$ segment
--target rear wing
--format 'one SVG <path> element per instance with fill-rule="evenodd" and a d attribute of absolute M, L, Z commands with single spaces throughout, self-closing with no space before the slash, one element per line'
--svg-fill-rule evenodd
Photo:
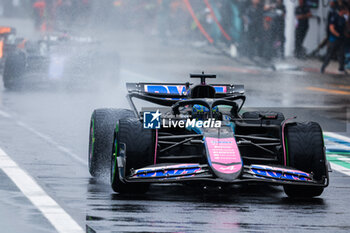
<path fill-rule="evenodd" d="M 130 93 L 135 93 L 146 94 L 154 96 L 162 97 L 177 98 L 182 98 L 187 97 L 190 91 L 190 87 L 194 84 L 190 83 L 126 83 L 127 91 Z M 239 95 L 244 95 L 244 85 L 222 84 L 209 84 L 214 87 L 216 92 L 216 97 L 220 98 L 225 97 Z"/>
<path fill-rule="evenodd" d="M 132 99 L 135 98 L 143 100 L 157 104 L 163 106 L 172 106 L 180 101 L 185 101 L 189 96 L 192 84 L 187 82 L 188 83 L 126 83 L 127 91 L 128 91 L 127 98 L 131 107 L 134 111 L 137 116 L 140 117 L 140 115 Z M 231 101 L 240 99 L 242 102 L 241 106 L 245 103 L 244 89 L 244 85 L 218 84 L 209 84 L 214 87 L 216 92 L 214 98 L 226 100 L 232 100 Z"/>

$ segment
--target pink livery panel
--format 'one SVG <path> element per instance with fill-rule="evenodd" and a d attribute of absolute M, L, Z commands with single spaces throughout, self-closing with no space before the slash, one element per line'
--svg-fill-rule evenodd
<path fill-rule="evenodd" d="M 237 178 L 240 174 L 242 170 L 243 164 L 242 166 L 242 161 L 238 147 L 236 141 L 234 137 L 226 138 L 222 138 L 206 137 L 205 140 L 208 155 L 209 163 L 215 174 L 220 178 L 232 180 Z"/>

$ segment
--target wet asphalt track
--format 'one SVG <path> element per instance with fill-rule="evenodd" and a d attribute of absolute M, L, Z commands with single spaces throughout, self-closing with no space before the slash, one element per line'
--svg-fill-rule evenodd
<path fill-rule="evenodd" d="M 125 196 L 112 193 L 107 176 L 100 180 L 92 179 L 88 173 L 87 166 L 89 120 L 93 109 L 101 107 L 126 107 L 125 94 L 125 81 L 151 81 L 184 82 L 188 80 L 188 73 L 204 71 L 219 74 L 217 82 L 245 83 L 247 92 L 247 107 L 348 107 L 350 102 L 349 95 L 317 91 L 309 87 L 341 89 L 349 83 L 350 77 L 333 76 L 299 72 L 261 70 L 234 66 L 231 60 L 219 55 L 213 49 L 202 52 L 186 46 L 172 45 L 160 45 L 152 41 L 145 42 L 138 37 L 132 36 L 133 40 L 118 39 L 117 47 L 122 59 L 122 71 L 118 82 L 113 86 L 100 83 L 87 86 L 79 86 L 67 89 L 63 87 L 41 87 L 13 92 L 3 90 L 0 94 L 0 147 L 24 170 L 87 232 L 282 232 L 349 232 L 350 176 L 335 171 L 330 174 L 330 185 L 321 197 L 310 200 L 292 200 L 287 198 L 280 187 L 257 185 L 236 186 L 228 188 L 209 187 L 209 188 L 172 185 L 154 185 L 146 195 L 134 196 Z M 56 232 L 51 224 L 23 194 L 9 178 L 0 169 L 0 232 Z M 304 118 L 321 122 L 322 126 L 328 131 L 335 127 L 341 134 L 350 136 L 346 129 L 347 125 L 346 116 L 338 111 L 327 111 L 320 115 L 314 114 L 314 110 L 306 110 Z"/>

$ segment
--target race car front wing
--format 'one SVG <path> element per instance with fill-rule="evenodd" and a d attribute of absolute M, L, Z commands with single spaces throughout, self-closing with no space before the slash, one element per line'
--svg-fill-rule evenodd
<path fill-rule="evenodd" d="M 135 170 L 133 170 L 129 176 L 125 178 L 125 182 L 138 182 L 161 183 L 167 183 L 191 181 L 195 181 L 227 183 L 258 182 L 264 182 L 279 185 L 291 185 L 289 184 L 298 185 L 321 186 L 326 187 L 328 184 L 328 177 L 322 182 L 315 180 L 312 174 L 293 169 L 273 166 L 261 165 L 246 165 L 242 171 L 241 175 L 237 179 L 231 180 L 225 180 L 217 177 L 211 170 L 210 165 L 200 164 L 173 164 L 161 166 L 161 165 L 151 166 Z"/>

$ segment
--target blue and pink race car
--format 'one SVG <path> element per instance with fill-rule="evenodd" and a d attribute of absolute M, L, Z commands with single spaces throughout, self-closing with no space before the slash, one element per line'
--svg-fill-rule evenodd
<path fill-rule="evenodd" d="M 94 178 L 110 170 L 112 189 L 119 193 L 145 193 L 151 183 L 194 182 L 206 184 L 232 184 L 248 182 L 258 183 L 262 182 L 274 185 L 282 185 L 287 195 L 291 197 L 314 197 L 320 195 L 329 182 L 328 169 L 321 126 L 314 122 L 296 122 L 292 119 L 285 119 L 283 114 L 278 112 L 260 112 L 256 111 L 246 112 L 242 108 L 246 99 L 243 85 L 223 84 L 208 84 L 205 79 L 217 77 L 215 75 L 197 74 L 190 77 L 200 79 L 198 86 L 190 83 L 127 83 L 128 97 L 132 110 L 124 109 L 96 109 L 91 116 L 89 148 L 89 171 Z M 144 107 L 139 111 L 133 99 L 137 99 L 156 104 L 159 108 Z"/>

